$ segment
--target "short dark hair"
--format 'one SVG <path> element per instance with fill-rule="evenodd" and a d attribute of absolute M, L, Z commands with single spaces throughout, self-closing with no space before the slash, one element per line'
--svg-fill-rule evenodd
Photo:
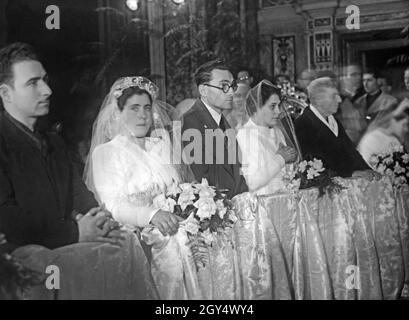
<path fill-rule="evenodd" d="M 119 107 L 120 111 L 123 111 L 125 105 L 128 99 L 135 95 L 142 95 L 146 94 L 147 95 L 152 105 L 153 101 L 152 97 L 149 93 L 149 92 L 145 90 L 135 86 L 136 87 L 131 87 L 124 90 L 122 94 L 118 99 L 118 109 Z"/>
<path fill-rule="evenodd" d="M 194 76 L 197 87 L 198 86 L 202 84 L 206 83 L 212 80 L 212 71 L 216 69 L 219 70 L 225 70 L 230 71 L 229 67 L 227 66 L 223 60 L 217 59 L 219 60 L 213 60 L 205 63 L 198 67 L 196 71 Z"/>
<path fill-rule="evenodd" d="M 363 74 L 369 74 L 373 75 L 374 78 L 377 79 L 381 77 L 381 75 L 377 69 L 373 68 L 365 68 L 362 73 Z"/>
<path fill-rule="evenodd" d="M 13 78 L 14 78 L 12 69 L 13 65 L 19 62 L 26 61 L 30 60 L 39 61 L 39 57 L 34 48 L 30 45 L 26 43 L 17 42 L 9 45 L 5 47 L 0 50 L 0 85 L 6 83 L 12 86 Z"/>

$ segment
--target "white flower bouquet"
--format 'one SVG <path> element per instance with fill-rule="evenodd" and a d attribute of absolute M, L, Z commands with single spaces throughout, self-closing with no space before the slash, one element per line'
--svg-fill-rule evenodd
<path fill-rule="evenodd" d="M 403 147 L 399 147 L 388 153 L 382 153 L 371 157 L 370 163 L 376 171 L 384 175 L 390 176 L 392 179 L 394 187 L 399 189 L 403 187 L 407 187 L 409 184 L 409 154 L 404 152 Z"/>
<path fill-rule="evenodd" d="M 204 266 L 207 261 L 207 256 L 204 251 L 216 241 L 216 234 L 225 233 L 226 229 L 232 228 L 237 219 L 234 213 L 232 203 L 221 190 L 209 185 L 207 180 L 203 179 L 201 183 L 186 183 L 178 185 L 174 184 L 168 188 L 166 194 L 159 194 L 153 201 L 154 205 L 163 210 L 171 212 L 184 219 L 183 226 L 187 233 L 190 242 L 189 243 L 193 253 L 197 267 Z"/>
<path fill-rule="evenodd" d="M 322 161 L 315 158 L 309 161 L 305 160 L 295 165 L 287 174 L 285 178 L 288 182 L 289 189 L 292 190 L 305 189 L 309 188 L 314 187 L 318 188 L 319 192 L 319 197 L 321 197 L 327 192 L 331 198 L 334 193 L 339 193 L 344 187 L 336 181 L 335 176 L 332 172 L 324 167 Z"/>

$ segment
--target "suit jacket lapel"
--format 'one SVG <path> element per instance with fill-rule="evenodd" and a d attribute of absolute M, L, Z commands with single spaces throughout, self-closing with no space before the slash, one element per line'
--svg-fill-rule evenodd
<path fill-rule="evenodd" d="M 206 129 L 215 130 L 220 128 L 202 101 L 199 98 L 192 109 L 192 110 L 197 113 L 197 117 L 200 121 L 203 126 L 203 143 L 205 143 L 205 139 Z M 228 164 L 228 158 L 225 161 L 225 165 L 222 166 L 225 172 L 229 174 L 235 180 L 235 174 L 234 170 L 231 165 Z M 226 143 L 224 145 L 225 153 L 228 157 L 228 146 Z M 213 154 L 213 160 L 215 161 L 217 155 Z M 230 126 L 228 123 L 227 125 L 229 128 Z"/>
<path fill-rule="evenodd" d="M 331 131 L 331 129 L 322 122 L 310 109 L 311 108 L 306 108 L 304 111 L 308 113 L 306 115 L 310 118 L 314 125 L 317 129 L 322 135 L 330 137 L 334 139 L 336 139 L 337 138 L 335 134 Z M 339 123 L 337 120 L 337 124 L 339 128 Z"/>
<path fill-rule="evenodd" d="M 219 126 L 213 118 L 210 113 L 207 109 L 203 102 L 199 99 L 198 99 L 195 104 L 193 108 L 197 113 L 198 117 L 201 121 L 205 129 L 212 129 L 214 130 L 219 128 Z"/>

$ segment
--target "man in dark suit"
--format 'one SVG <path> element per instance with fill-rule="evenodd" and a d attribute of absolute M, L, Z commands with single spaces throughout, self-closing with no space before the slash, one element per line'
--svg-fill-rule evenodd
<path fill-rule="evenodd" d="M 183 137 L 189 136 L 191 140 L 183 141 L 185 152 L 189 151 L 190 147 L 193 143 L 193 152 L 186 154 L 193 159 L 189 163 L 196 179 L 200 182 L 202 178 L 206 178 L 210 184 L 220 189 L 224 189 L 228 190 L 227 195 L 231 198 L 238 194 L 248 191 L 248 189 L 240 169 L 239 155 L 240 151 L 237 143 L 234 130 L 230 126 L 223 114 L 223 110 L 231 110 L 233 101 L 233 94 L 237 87 L 232 74 L 226 66 L 221 61 L 211 61 L 199 67 L 196 73 L 195 78 L 200 97 L 189 111 L 183 116 Z M 200 140 L 195 133 L 196 133 L 202 138 Z"/>
<path fill-rule="evenodd" d="M 100 209 L 91 192 L 87 190 L 69 158 L 64 142 L 58 135 L 40 132 L 36 128 L 37 119 L 49 113 L 49 99 L 52 92 L 47 83 L 47 75 L 32 47 L 21 43 L 14 43 L 0 50 L 0 95 L 4 108 L 0 115 L 0 233 L 4 233 L 9 242 L 0 246 L 0 251 L 10 252 L 18 247 L 30 244 L 36 244 L 51 249 L 79 242 L 101 241 L 117 244 L 117 235 L 113 230 L 116 224 L 110 221 L 110 214 Z"/>
<path fill-rule="evenodd" d="M 311 82 L 308 88 L 309 97 L 311 102 L 311 106 L 306 108 L 303 113 L 295 122 L 295 128 L 296 132 L 304 159 L 311 160 L 315 158 L 322 160 L 325 168 L 329 169 L 335 173 L 335 175 L 343 177 L 353 177 L 372 178 L 376 175 L 367 165 L 346 134 L 344 129 L 340 122 L 335 119 L 333 115 L 337 112 L 341 99 L 337 89 L 330 78 L 320 78 Z"/>

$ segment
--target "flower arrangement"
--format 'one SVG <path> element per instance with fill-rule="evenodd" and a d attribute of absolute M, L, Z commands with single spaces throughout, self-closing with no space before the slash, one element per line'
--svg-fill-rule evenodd
<path fill-rule="evenodd" d="M 212 245 L 216 240 L 216 235 L 220 233 L 225 233 L 227 228 L 232 228 L 237 219 L 234 213 L 232 203 L 221 190 L 209 185 L 207 180 L 203 179 L 201 183 L 186 183 L 178 185 L 174 183 L 172 186 L 168 188 L 166 194 L 159 194 L 153 201 L 154 205 L 163 210 L 171 212 L 184 219 L 183 224 L 188 236 L 190 245 L 195 261 L 197 267 L 203 266 L 208 262 L 207 247 Z"/>
<path fill-rule="evenodd" d="M 403 187 L 407 187 L 409 184 L 409 154 L 404 152 L 403 147 L 397 147 L 391 152 L 387 152 L 372 156 L 370 160 L 370 163 L 374 169 L 375 168 L 377 172 L 391 177 L 393 182 L 393 186 L 399 189 Z"/>
<path fill-rule="evenodd" d="M 334 193 L 339 193 L 344 187 L 334 178 L 334 174 L 329 170 L 324 167 L 322 161 L 315 158 L 309 161 L 305 160 L 295 165 L 287 174 L 285 178 L 288 180 L 288 188 L 291 190 L 305 189 L 313 187 L 317 187 L 319 191 L 319 197 L 321 197 L 325 194 L 328 193 L 331 198 Z"/>

